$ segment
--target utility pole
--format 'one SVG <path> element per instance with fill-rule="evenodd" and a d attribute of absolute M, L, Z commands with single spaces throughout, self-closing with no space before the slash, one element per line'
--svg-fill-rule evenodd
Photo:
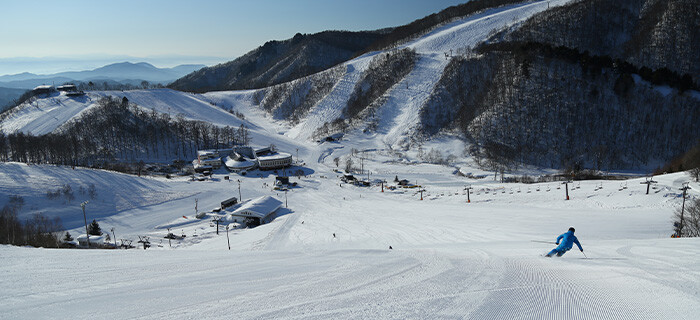
<path fill-rule="evenodd" d="M 242 201 L 241 190 L 241 183 L 240 179 L 237 179 L 238 183 L 239 199 L 239 201 Z"/>
<path fill-rule="evenodd" d="M 86 232 L 86 237 L 88 248 L 90 248 L 89 235 L 86 219 L 85 209 L 86 203 L 87 205 L 89 201 L 85 201 L 81 203 L 82 210 L 84 215 L 84 219 Z"/>
<path fill-rule="evenodd" d="M 195 217 L 198 213 L 198 200 L 196 197 L 195 202 Z"/>
<path fill-rule="evenodd" d="M 687 182 L 682 185 L 684 186 L 679 189 L 680 190 L 684 191 L 682 195 L 683 199 L 681 214 L 680 221 L 680 226 L 678 230 L 678 236 L 680 237 L 682 233 L 682 230 L 684 226 L 684 209 L 687 191 L 687 190 L 691 188 L 689 186 L 689 182 Z"/>
<path fill-rule="evenodd" d="M 641 182 L 640 184 L 646 184 L 647 186 L 646 192 L 647 196 L 649 193 L 650 185 L 653 183 L 657 183 L 657 181 L 653 181 L 653 176 L 649 178 L 647 178 L 645 182 Z"/>
<path fill-rule="evenodd" d="M 229 251 L 231 249 L 230 245 L 229 232 L 229 227 L 227 224 L 226 229 L 227 239 L 228 247 Z"/>
<path fill-rule="evenodd" d="M 299 162 L 299 158 L 298 153 L 299 149 L 297 148 L 296 148 L 297 162 L 298 164 Z"/>
<path fill-rule="evenodd" d="M 288 190 L 286 189 L 284 190 L 285 194 L 285 208 L 288 208 L 287 193 Z"/>

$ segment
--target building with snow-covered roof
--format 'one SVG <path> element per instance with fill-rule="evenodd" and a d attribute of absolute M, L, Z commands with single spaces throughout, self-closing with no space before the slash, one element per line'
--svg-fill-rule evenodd
<path fill-rule="evenodd" d="M 281 201 L 270 196 L 263 196 L 244 203 L 239 207 L 230 213 L 230 220 L 233 222 L 243 222 L 250 226 L 257 226 L 271 221 L 274 217 L 274 213 L 281 207 L 282 203 Z"/>
<path fill-rule="evenodd" d="M 225 158 L 224 165 L 230 170 L 234 172 L 244 172 L 248 170 L 254 169 L 257 165 L 257 161 L 255 158 L 255 154 L 252 148 L 248 146 L 239 146 L 233 148 L 231 153 L 232 154 Z"/>
<path fill-rule="evenodd" d="M 36 94 L 46 94 L 50 93 L 53 89 L 53 86 L 49 85 L 41 85 L 34 88 L 33 91 Z"/>
<path fill-rule="evenodd" d="M 288 153 L 278 152 L 272 148 L 266 147 L 255 151 L 258 165 L 262 170 L 270 170 L 284 168 L 292 165 L 292 155 Z"/>
<path fill-rule="evenodd" d="M 198 150 L 197 153 L 197 159 L 193 160 L 193 164 L 195 171 L 202 172 L 200 171 L 205 171 L 214 169 L 218 169 L 222 164 L 221 159 L 218 153 L 214 151 L 208 150 Z"/>
<path fill-rule="evenodd" d="M 278 152 L 271 147 L 266 147 L 254 150 L 251 146 L 239 146 L 232 149 L 232 154 L 225 159 L 224 163 L 228 169 L 234 172 L 241 172 L 242 174 L 247 170 L 258 168 L 262 170 L 268 170 L 279 169 L 291 166 L 292 162 L 292 155 L 288 153 Z"/>
<path fill-rule="evenodd" d="M 103 245 L 105 240 L 105 236 L 90 235 L 89 238 L 89 243 L 90 247 L 99 247 Z M 78 241 L 79 246 L 84 247 L 88 247 L 88 239 L 87 235 L 83 234 L 82 234 L 75 239 Z"/>
<path fill-rule="evenodd" d="M 75 85 L 71 84 L 67 84 L 65 85 L 57 86 L 56 88 L 58 91 L 67 92 L 77 91 L 77 87 Z"/>

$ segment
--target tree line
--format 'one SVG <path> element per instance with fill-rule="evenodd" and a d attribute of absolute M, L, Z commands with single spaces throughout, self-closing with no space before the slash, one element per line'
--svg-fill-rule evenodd
<path fill-rule="evenodd" d="M 373 58 L 366 70 L 362 74 L 359 81 L 356 84 L 344 110 L 343 114 L 346 119 L 350 119 L 358 115 L 362 112 L 394 85 L 404 78 L 413 68 L 417 60 L 417 55 L 414 49 L 405 48 L 401 50 L 395 50 L 386 53 L 380 54 Z"/>
<path fill-rule="evenodd" d="M 609 55 L 593 55 L 586 50 L 582 52 L 575 48 L 571 48 L 563 46 L 554 46 L 550 44 L 532 41 L 515 41 L 511 42 L 500 42 L 482 45 L 475 50 L 480 53 L 499 51 L 509 52 L 518 56 L 525 57 L 534 53 L 540 54 L 574 63 L 579 64 L 585 74 L 600 74 L 603 68 L 613 69 L 617 74 L 637 74 L 644 80 L 656 85 L 665 85 L 679 90 L 683 92 L 691 89 L 696 90 L 700 90 L 700 86 L 693 81 L 692 75 L 688 74 L 680 74 L 671 70 L 666 67 L 655 69 L 645 66 L 638 66 L 619 58 L 614 58 Z M 523 68 L 527 68 L 529 60 L 523 59 Z"/>
<path fill-rule="evenodd" d="M 140 160 L 159 160 L 188 159 L 194 157 L 196 150 L 227 148 L 233 145 L 242 145 L 249 144 L 250 140 L 248 129 L 242 125 L 238 128 L 228 127 L 220 127 L 200 121 L 186 120 L 181 114 L 173 118 L 168 113 L 159 113 L 154 110 L 149 111 L 129 102 L 126 98 L 103 97 L 98 101 L 96 106 L 85 111 L 82 116 L 67 123 L 52 133 L 38 136 L 18 132 L 7 134 L 0 133 L 0 161 L 103 167 L 113 162 L 134 162 Z"/>
<path fill-rule="evenodd" d="M 503 39 L 507 41 L 532 41 L 573 48 L 583 52 L 587 51 L 600 56 L 608 55 L 637 65 L 659 70 L 665 68 L 676 73 L 690 75 L 696 83 L 700 80 L 700 48 L 697 44 L 700 39 L 700 11 L 697 1 L 677 0 L 591 0 L 587 1 L 574 1 L 537 14 L 523 23 L 522 27 L 511 32 L 506 30 Z"/>
<path fill-rule="evenodd" d="M 689 150 L 699 136 L 700 104 L 696 98 L 679 90 L 661 91 L 651 84 L 635 81 L 629 72 L 641 69 L 617 60 L 578 52 L 574 50 L 535 44 L 523 47 L 519 44 L 502 44 L 492 47 L 504 50 L 484 50 L 482 55 L 469 57 L 456 57 L 450 62 L 421 113 L 422 134 L 429 136 L 444 130 L 460 133 L 472 143 L 466 152 L 482 165 L 496 171 L 503 167 L 507 169 L 524 163 L 564 169 L 580 170 L 584 168 L 607 169 L 643 167 L 662 163 Z M 679 79 L 675 77 L 658 79 Z"/>
<path fill-rule="evenodd" d="M 27 245 L 37 247 L 60 247 L 60 233 L 64 230 L 60 218 L 49 219 L 49 218 L 40 213 L 35 213 L 28 219 L 22 221 L 18 218 L 17 213 L 24 204 L 22 197 L 14 196 L 10 198 L 10 203 L 4 206 L 0 211 L 0 244 L 18 245 Z"/>
<path fill-rule="evenodd" d="M 345 73 L 346 67 L 341 65 L 321 72 L 292 81 L 270 87 L 257 91 L 254 96 L 254 103 L 262 108 L 269 113 L 276 119 L 286 119 L 294 126 L 305 117 L 309 110 L 328 94 Z"/>
<path fill-rule="evenodd" d="M 345 106 L 342 110 L 342 116 L 324 124 L 315 131 L 312 136 L 317 138 L 336 132 L 345 132 L 361 121 L 368 120 L 367 130 L 375 130 L 379 122 L 374 111 L 384 103 L 383 96 L 390 88 L 399 82 L 412 71 L 418 58 L 417 54 L 414 49 L 405 48 L 400 50 L 394 50 L 376 55 L 360 76 Z"/>

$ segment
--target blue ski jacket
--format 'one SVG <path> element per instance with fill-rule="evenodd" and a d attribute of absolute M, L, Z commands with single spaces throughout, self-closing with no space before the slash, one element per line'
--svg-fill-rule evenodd
<path fill-rule="evenodd" d="M 582 247 L 577 238 L 572 231 L 569 231 L 563 234 L 562 234 L 557 238 L 556 243 L 560 245 L 556 248 L 558 249 L 562 249 L 567 251 L 571 249 L 572 248 L 574 243 L 576 244 L 581 251 L 583 251 Z M 561 244 L 559 244 L 560 242 L 561 240 Z"/>

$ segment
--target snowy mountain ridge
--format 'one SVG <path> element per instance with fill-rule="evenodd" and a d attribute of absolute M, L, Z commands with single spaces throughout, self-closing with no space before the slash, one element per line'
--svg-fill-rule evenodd
<path fill-rule="evenodd" d="M 419 57 L 416 68 L 401 82 L 385 93 L 387 104 L 379 107 L 379 114 L 386 114 L 385 121 L 386 126 L 376 140 L 378 147 L 406 145 L 412 130 L 418 126 L 418 111 L 427 98 L 448 62 L 444 57 L 445 52 L 474 45 L 496 30 L 511 25 L 547 8 L 547 2 L 533 2 L 487 10 L 477 15 L 461 19 L 434 30 L 428 34 L 403 46 L 415 50 Z M 227 110 L 234 110 L 247 115 L 260 113 L 255 104 L 255 92 L 249 91 L 214 92 L 203 94 L 183 94 L 172 91 L 155 90 L 149 91 L 91 93 L 83 100 L 60 96 L 35 99 L 17 108 L 4 118 L 0 126 L 6 134 L 17 131 L 35 134 L 47 134 L 79 114 L 80 109 L 89 108 L 96 97 L 107 94 L 119 97 L 140 96 L 140 98 L 128 100 L 148 109 L 157 108 L 159 112 L 167 112 L 174 116 L 181 112 L 192 119 L 208 120 L 196 116 L 200 107 L 210 108 L 213 104 Z M 343 64 L 340 68 L 345 68 L 345 72 L 328 94 L 318 101 L 297 125 L 290 127 L 284 122 L 265 120 L 265 126 L 284 127 L 285 135 L 292 139 L 311 139 L 316 131 L 325 123 L 333 121 L 340 115 L 356 83 L 373 58 L 380 53 L 374 51 Z M 165 106 L 178 100 L 174 96 L 182 96 L 189 110 L 169 109 Z M 554 1 L 551 5 L 562 4 L 568 1 Z M 267 89 L 256 91 L 264 95 Z M 74 107 L 61 108 L 63 104 Z M 392 115 L 399 116 L 392 120 Z"/>
<path fill-rule="evenodd" d="M 246 91 L 219 91 L 200 94 L 181 94 L 174 91 L 139 91 L 140 98 L 131 101 L 145 108 L 167 113 L 174 117 L 180 112 L 188 118 L 226 125 L 217 119 L 197 117 L 197 108 L 215 106 L 233 113 L 255 115 L 258 126 L 275 128 L 289 139 L 316 140 L 338 132 L 350 133 L 357 139 L 372 141 L 368 148 L 392 149 L 398 152 L 436 148 L 443 154 L 435 161 L 442 162 L 469 155 L 481 163 L 493 163 L 510 171 L 522 164 L 564 169 L 575 168 L 653 170 L 688 150 L 695 144 L 694 138 L 671 145 L 667 143 L 681 128 L 694 137 L 700 137 L 699 128 L 690 124 L 700 121 L 698 110 L 700 95 L 697 91 L 671 88 L 640 80 L 638 75 L 608 65 L 592 65 L 569 59 L 571 49 L 562 53 L 552 49 L 521 49 L 520 45 L 491 39 L 494 34 L 517 31 L 522 23 L 544 11 L 558 7 L 570 10 L 580 4 L 562 0 L 527 2 L 490 9 L 446 23 L 419 37 L 390 50 L 368 53 L 322 72 L 270 87 Z M 37 99 L 14 110 L 3 115 L 0 129 L 7 134 L 17 131 L 47 134 L 79 113 L 68 108 L 64 114 L 54 103 L 86 107 L 60 97 L 56 99 Z M 186 109 L 166 108 L 166 104 L 181 104 L 178 97 L 184 98 Z M 643 129 L 651 122 L 666 124 L 651 131 Z M 104 92 L 97 95 L 113 95 L 121 98 L 132 93 Z M 395 67 L 406 64 L 410 68 L 399 76 Z M 63 115 L 42 114 L 43 106 Z M 474 47 L 489 39 L 491 46 Z M 599 130 L 590 123 L 602 123 L 604 130 Z M 618 127 L 627 128 L 625 133 L 617 133 Z M 583 60 L 603 58 L 583 56 Z M 39 123 L 46 127 L 35 131 Z M 644 152 L 646 145 L 654 152 Z M 406 49 L 414 54 L 402 54 Z M 531 130 L 534 123 L 539 130 Z M 682 112 L 669 112 L 675 108 Z"/>

